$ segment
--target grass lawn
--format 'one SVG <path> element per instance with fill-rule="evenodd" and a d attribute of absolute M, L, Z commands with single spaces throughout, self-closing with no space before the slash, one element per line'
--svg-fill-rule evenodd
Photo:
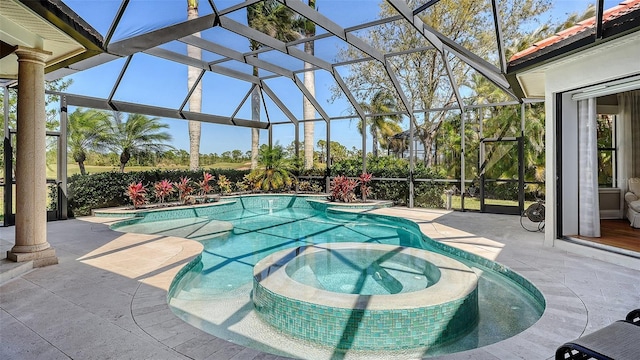
<path fill-rule="evenodd" d="M 465 209 L 470 210 L 480 210 L 480 199 L 476 197 L 465 197 Z M 498 200 L 493 199 L 489 200 L 486 200 L 485 203 L 494 205 L 517 206 L 517 201 L 507 200 Z M 461 196 L 452 196 L 452 208 L 458 210 L 462 208 L 461 203 Z M 524 205 L 524 209 L 525 209 L 534 202 L 532 201 L 525 201 Z M 443 198 L 446 204 L 446 195 L 443 195 Z"/>
<path fill-rule="evenodd" d="M 150 166 L 125 166 L 125 172 L 145 171 L 159 169 L 163 170 L 188 169 L 188 166 L 158 166 L 154 167 Z M 249 164 L 243 163 L 220 162 L 215 164 L 203 166 L 204 169 L 216 168 L 217 169 L 236 169 L 240 170 L 249 168 Z M 89 174 L 96 173 L 116 171 L 120 170 L 118 166 L 103 166 L 85 165 L 85 169 Z M 68 176 L 70 176 L 81 173 L 80 172 L 79 166 L 75 163 L 69 163 L 67 168 Z M 47 178 L 51 179 L 56 177 L 56 164 L 48 164 L 46 170 Z"/>

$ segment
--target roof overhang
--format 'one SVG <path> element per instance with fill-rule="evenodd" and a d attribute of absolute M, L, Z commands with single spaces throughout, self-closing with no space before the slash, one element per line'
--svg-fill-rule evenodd
<path fill-rule="evenodd" d="M 598 51 L 598 49 L 606 49 L 608 45 L 620 38 L 640 31 L 640 8 L 634 7 L 625 13 L 607 21 L 602 24 L 602 33 L 600 39 L 596 35 L 596 26 L 582 26 L 582 30 L 567 37 L 560 37 L 556 34 L 550 38 L 540 41 L 539 44 L 546 45 L 540 47 L 534 46 L 512 57 L 508 64 L 506 77 L 515 94 L 521 98 L 545 98 L 545 69 L 560 61 L 564 61 L 587 50 Z"/>
<path fill-rule="evenodd" d="M 14 52 L 15 47 L 19 46 L 44 50 L 53 53 L 46 61 L 45 72 L 47 80 L 53 80 L 88 67 L 87 63 L 94 63 L 97 59 L 88 60 L 97 55 L 105 56 L 102 46 L 102 36 L 64 4 L 59 0 L 30 1 L 26 0 L 1 0 L 0 5 L 0 84 L 7 84 L 17 79 L 18 71 L 17 57 Z M 75 63 L 74 70 L 68 67 Z"/>

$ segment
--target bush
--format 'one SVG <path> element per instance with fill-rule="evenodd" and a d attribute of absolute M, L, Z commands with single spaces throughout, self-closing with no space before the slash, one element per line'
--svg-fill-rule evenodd
<path fill-rule="evenodd" d="M 408 205 L 409 193 L 409 181 L 381 180 L 373 180 L 370 184 L 370 193 L 366 198 L 391 200 L 400 205 Z M 409 160 L 390 157 L 367 158 L 367 172 L 372 173 L 374 178 L 409 178 Z M 421 207 L 443 208 L 445 204 L 442 195 L 447 187 L 447 184 L 432 182 L 414 182 L 414 205 Z M 350 177 L 358 177 L 362 172 L 362 164 L 360 159 L 347 159 L 334 164 L 331 169 L 331 176 L 343 175 Z M 415 165 L 413 179 L 441 179 L 445 176 L 432 168 L 428 168 L 421 163 Z"/>
<path fill-rule="evenodd" d="M 183 177 L 194 179 L 201 179 L 203 175 L 202 170 L 191 171 L 187 170 L 149 170 L 151 171 L 120 173 L 116 172 L 108 172 L 85 175 L 76 174 L 69 178 L 68 186 L 69 200 L 69 216 L 76 216 L 89 215 L 92 209 L 121 206 L 131 204 L 126 192 L 128 185 L 134 182 L 141 182 L 145 186 L 151 189 L 156 182 L 166 179 L 173 183 L 177 182 Z M 234 184 L 243 178 L 248 171 L 225 169 L 211 169 L 206 171 L 215 176 L 224 175 Z M 219 192 L 218 185 L 212 184 L 213 192 Z M 173 193 L 173 197 L 165 200 L 177 200 L 177 193 Z"/>

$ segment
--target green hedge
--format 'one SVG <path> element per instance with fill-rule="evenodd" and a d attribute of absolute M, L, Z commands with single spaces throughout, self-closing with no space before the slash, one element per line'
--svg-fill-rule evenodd
<path fill-rule="evenodd" d="M 128 184 L 141 181 L 147 188 L 148 193 L 153 193 L 153 183 L 165 179 L 174 182 L 185 176 L 197 182 L 202 179 L 202 170 L 197 171 L 181 170 L 150 170 L 152 171 L 122 173 L 116 172 L 109 172 L 86 175 L 73 175 L 69 180 L 69 212 L 70 216 L 90 215 L 91 209 L 129 205 L 130 201 L 125 193 Z M 408 181 L 385 181 L 373 180 L 370 185 L 371 189 L 370 199 L 392 200 L 398 205 L 408 205 L 409 193 Z M 367 162 L 367 172 L 372 173 L 375 178 L 408 178 L 408 160 L 389 157 L 369 158 Z M 448 185 L 434 182 L 415 182 L 414 190 L 415 196 L 414 205 L 419 207 L 444 208 L 443 194 Z M 331 176 L 344 175 L 350 177 L 358 177 L 362 172 L 362 166 L 360 158 L 336 162 L 331 169 Z M 216 177 L 212 183 L 214 193 L 219 191 L 216 181 L 219 175 L 225 175 L 232 183 L 233 191 L 237 191 L 235 184 L 243 179 L 244 175 L 248 174 L 249 170 L 233 170 L 209 169 L 208 172 Z M 445 176 L 420 163 L 415 165 L 414 178 L 419 179 L 439 179 Z M 307 182 L 320 188 L 324 188 L 324 179 L 314 179 Z M 324 175 L 324 170 L 314 172 L 304 172 L 303 175 Z M 172 201 L 177 199 L 177 193 L 173 193 L 173 198 L 167 200 Z"/>
<path fill-rule="evenodd" d="M 409 178 L 409 164 L 407 160 L 390 157 L 367 158 L 367 172 L 372 173 L 374 178 Z M 371 182 L 371 194 L 367 197 L 371 199 L 391 200 L 400 205 L 408 205 L 409 195 L 409 181 L 379 181 L 375 180 Z M 442 183 L 428 182 L 414 182 L 414 205 L 420 207 L 442 208 L 445 206 L 442 195 L 449 186 Z M 331 176 L 344 175 L 350 177 L 358 177 L 362 172 L 362 163 L 360 159 L 342 160 L 334 164 L 331 169 Z M 430 168 L 421 163 L 417 163 L 413 175 L 414 179 L 443 179 L 445 175 Z"/>
<path fill-rule="evenodd" d="M 75 174 L 69 180 L 68 188 L 69 200 L 69 215 L 74 216 L 89 215 L 92 209 L 128 205 L 130 201 L 125 193 L 127 186 L 133 182 L 142 182 L 147 188 L 148 193 L 153 194 L 153 183 L 165 179 L 176 183 L 180 178 L 185 176 L 195 181 L 202 180 L 203 170 L 194 171 L 186 170 L 152 170 L 150 171 L 121 173 L 117 172 L 108 172 L 85 175 Z M 226 169 L 210 169 L 205 170 L 215 176 L 212 186 L 214 192 L 218 192 L 217 179 L 219 175 L 225 175 L 232 183 L 235 191 L 235 183 L 241 180 L 250 171 Z M 167 200 L 176 200 L 178 195 L 174 193 L 172 198 Z"/>

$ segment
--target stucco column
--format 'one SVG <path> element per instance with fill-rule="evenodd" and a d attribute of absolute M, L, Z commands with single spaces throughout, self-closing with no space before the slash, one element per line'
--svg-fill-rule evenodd
<path fill-rule="evenodd" d="M 7 254 L 8 259 L 19 262 L 32 261 L 34 266 L 44 266 L 58 263 L 55 251 L 46 240 L 46 208 L 47 198 L 46 175 L 46 125 L 44 74 L 45 60 L 52 54 L 46 51 L 18 46 L 15 50 L 19 62 L 18 77 L 16 170 L 16 206 L 15 245 Z"/>

